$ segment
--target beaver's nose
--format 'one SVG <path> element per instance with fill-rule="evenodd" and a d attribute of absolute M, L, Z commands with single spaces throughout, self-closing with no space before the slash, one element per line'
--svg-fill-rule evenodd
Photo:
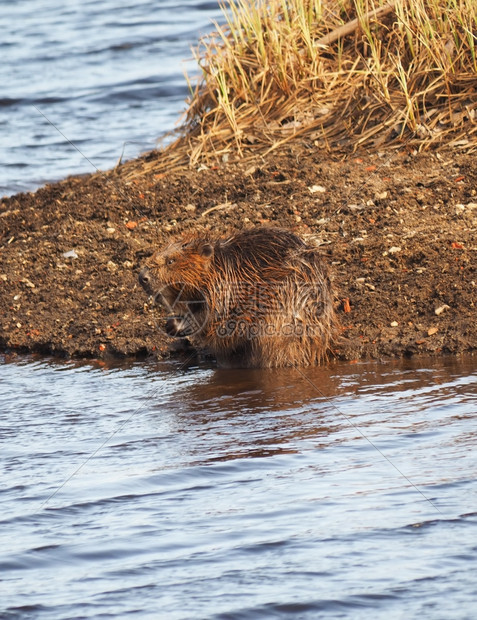
<path fill-rule="evenodd" d="M 149 286 L 150 282 L 150 272 L 148 267 L 145 267 L 141 269 L 141 270 L 138 277 L 140 285 L 146 288 Z"/>

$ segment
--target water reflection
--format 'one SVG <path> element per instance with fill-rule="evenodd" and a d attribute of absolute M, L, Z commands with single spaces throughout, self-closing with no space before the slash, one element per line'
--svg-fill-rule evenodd
<path fill-rule="evenodd" d="M 440 424 L 448 424 L 448 419 L 438 421 L 434 410 L 443 402 L 466 403 L 459 416 L 471 415 L 471 396 L 475 394 L 476 376 L 461 374 L 467 370 L 465 364 L 450 359 L 433 362 L 433 367 L 425 369 L 408 360 L 383 363 L 335 364 L 313 369 L 231 370 L 195 367 L 186 371 L 175 368 L 183 380 L 171 390 L 169 398 L 152 408 L 158 411 L 168 410 L 171 415 L 169 422 L 174 434 L 187 436 L 186 449 L 193 464 L 241 458 L 252 458 L 298 452 L 305 447 L 317 449 L 351 439 L 350 434 L 355 440 L 383 438 L 387 433 L 412 434 L 430 431 Z M 161 373 L 164 369 L 159 365 L 153 372 Z M 408 416 L 410 406 L 416 415 Z M 175 383 L 172 372 L 168 380 Z"/>
<path fill-rule="evenodd" d="M 2 604 L 9 617 L 24 617 L 27 607 L 39 620 L 104 614 L 180 620 L 200 617 L 231 618 L 250 617 L 375 617 L 416 617 L 425 607 L 427 619 L 471 617 L 475 604 L 475 501 L 477 497 L 475 431 L 477 360 L 471 358 L 338 364 L 300 371 L 219 370 L 204 364 L 183 369 L 178 362 L 107 364 L 0 358 L 0 434 L 4 438 L 0 459 L 4 471 L 0 536 L 0 565 L 3 569 Z"/>

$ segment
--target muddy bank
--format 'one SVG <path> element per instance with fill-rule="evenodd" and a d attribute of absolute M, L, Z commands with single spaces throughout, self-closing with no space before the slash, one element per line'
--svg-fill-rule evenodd
<path fill-rule="evenodd" d="M 175 174 L 131 176 L 139 162 L 124 165 L 116 171 L 68 179 L 36 191 L 3 199 L 0 205 L 0 349 L 82 357 L 169 355 L 172 341 L 162 331 L 163 318 L 158 308 L 153 307 L 136 281 L 139 267 L 154 248 L 172 235 L 197 229 L 229 232 L 263 223 L 290 228 L 317 243 L 331 264 L 334 274 L 342 333 L 335 355 L 348 360 L 367 357 L 470 352 L 477 349 L 477 173 L 474 155 L 448 150 L 424 154 L 405 151 L 346 157 L 343 161 L 324 160 L 323 155 L 304 143 L 261 161 L 218 166 Z"/>

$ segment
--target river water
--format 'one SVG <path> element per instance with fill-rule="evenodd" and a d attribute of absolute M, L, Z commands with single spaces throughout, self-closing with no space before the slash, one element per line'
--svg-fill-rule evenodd
<path fill-rule="evenodd" d="M 211 20 L 222 16 L 216 1 L 198 0 L 23 0 L 0 0 L 0 196 L 35 189 L 47 181 L 59 180 L 68 175 L 115 167 L 121 153 L 127 160 L 155 147 L 157 139 L 175 128 L 183 110 L 188 92 L 183 69 L 194 75 L 198 73 L 190 48 L 196 44 L 200 35 L 213 30 Z"/>
<path fill-rule="evenodd" d="M 0 527 L 0 618 L 60 619 L 83 618 L 191 619 L 298 618 L 474 619 L 477 611 L 477 457 L 476 446 L 477 358 L 343 364 L 304 370 L 221 370 L 207 365 L 184 368 L 174 362 L 115 365 L 4 357 L 0 359 L 1 506 Z"/>

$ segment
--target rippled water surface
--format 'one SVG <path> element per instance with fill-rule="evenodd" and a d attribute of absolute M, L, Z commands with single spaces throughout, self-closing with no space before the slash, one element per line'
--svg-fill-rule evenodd
<path fill-rule="evenodd" d="M 183 369 L 176 363 L 112 366 L 2 357 L 0 361 L 0 461 L 2 469 L 0 532 L 0 617 L 56 619 L 113 617 L 186 619 L 299 618 L 474 618 L 477 612 L 477 463 L 476 446 L 477 359 L 446 359 L 418 365 L 409 362 L 334 364 L 326 368 L 298 371 L 226 371 L 207 366 Z"/>
<path fill-rule="evenodd" d="M 7 0 L 0 0 L 0 195 L 34 189 L 46 181 L 59 180 L 70 174 L 113 168 L 124 150 L 124 158 L 130 158 L 155 147 L 157 138 L 174 128 L 184 108 L 188 91 L 183 72 L 186 67 L 192 75 L 197 74 L 196 64 L 186 60 L 192 58 L 190 47 L 197 44 L 199 36 L 213 29 L 211 20 L 222 17 L 216 0 L 82 0 Z"/>

